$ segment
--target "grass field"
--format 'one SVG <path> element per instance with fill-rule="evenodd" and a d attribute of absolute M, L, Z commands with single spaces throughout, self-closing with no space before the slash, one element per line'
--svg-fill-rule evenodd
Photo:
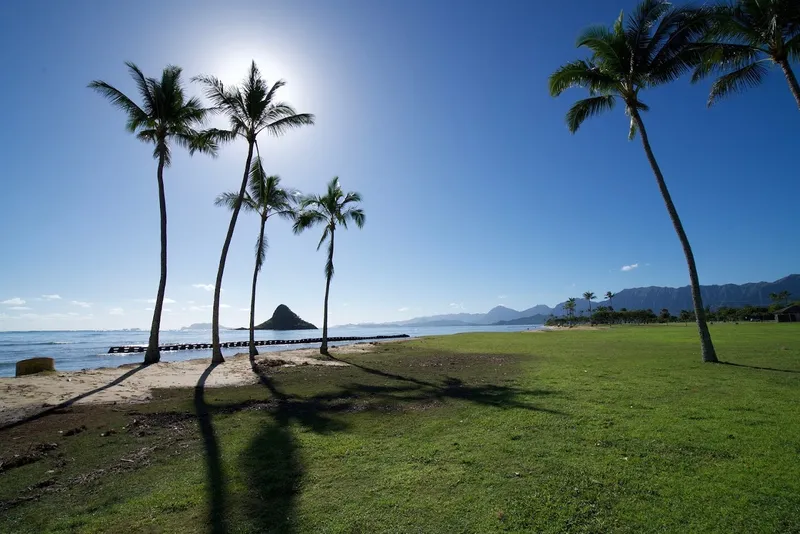
<path fill-rule="evenodd" d="M 342 357 L 353 365 L 346 368 L 283 368 L 266 371 L 259 387 L 161 391 L 149 405 L 78 407 L 0 432 L 0 532 L 303 532 L 314 533 L 443 532 L 707 532 L 800 533 L 800 324 L 715 325 L 711 331 L 721 359 L 736 365 L 701 364 L 696 330 L 690 326 L 634 327 L 605 330 L 455 335 L 379 346 L 374 354 Z M 15 453 L 32 463 L 14 467 Z"/>

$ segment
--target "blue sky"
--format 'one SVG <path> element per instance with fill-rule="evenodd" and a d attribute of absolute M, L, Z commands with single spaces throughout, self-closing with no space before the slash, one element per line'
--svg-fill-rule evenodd
<path fill-rule="evenodd" d="M 159 274 L 158 203 L 152 149 L 125 132 L 123 115 L 85 85 L 98 77 L 134 96 L 135 90 L 122 62 L 132 60 L 153 77 L 168 63 L 182 66 L 187 79 L 203 72 L 236 84 L 254 58 L 269 81 L 288 80 L 282 96 L 300 111 L 315 113 L 317 125 L 260 141 L 268 172 L 282 175 L 284 183 L 307 192 L 322 191 L 327 180 L 338 174 L 345 189 L 363 193 L 367 226 L 337 235 L 336 270 L 331 296 L 331 324 L 388 321 L 454 311 L 483 312 L 498 304 L 520 309 L 540 303 L 552 305 L 590 289 L 596 293 L 644 285 L 686 286 L 686 263 L 639 142 L 629 142 L 623 109 L 589 122 L 573 137 L 564 126 L 564 112 L 584 93 L 575 89 L 554 100 L 547 92 L 547 77 L 561 64 L 585 54 L 574 47 L 576 34 L 589 23 L 610 23 L 630 1 L 513 2 L 265 2 L 75 2 L 26 1 L 5 6 L 0 31 L 5 81 L 0 88 L 4 109 L 2 174 L 0 320 L 1 330 L 148 327 Z M 796 199 L 800 197 L 796 155 L 800 116 L 779 70 L 762 87 L 706 110 L 707 85 L 690 86 L 687 79 L 643 96 L 652 109 L 645 117 L 651 140 L 692 243 L 703 284 L 773 280 L 798 270 Z M 246 148 L 242 143 L 224 147 L 216 160 L 177 151 L 165 175 L 169 222 L 169 276 L 163 325 L 168 329 L 210 320 L 211 290 L 229 213 L 213 206 L 214 196 L 239 184 Z M 276 305 L 283 302 L 309 321 L 322 322 L 324 252 L 314 252 L 319 232 L 294 237 L 286 223 L 275 220 L 267 225 L 271 246 L 259 289 L 258 320 L 267 319 Z M 239 220 L 225 273 L 222 324 L 246 325 L 257 220 L 247 215 Z"/>

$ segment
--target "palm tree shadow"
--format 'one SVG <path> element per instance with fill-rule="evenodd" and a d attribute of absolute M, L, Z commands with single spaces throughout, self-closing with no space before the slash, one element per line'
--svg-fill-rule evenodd
<path fill-rule="evenodd" d="M 511 386 L 504 386 L 492 384 L 468 385 L 458 378 L 446 376 L 441 383 L 432 382 L 372 368 L 352 361 L 331 356 L 331 358 L 357 368 L 369 374 L 415 385 L 405 388 L 389 387 L 382 391 L 376 390 L 374 386 L 366 386 L 359 384 L 350 385 L 351 390 L 369 392 L 377 396 L 382 396 L 389 400 L 393 399 L 407 401 L 441 400 L 446 398 L 466 400 L 477 404 L 488 405 L 503 409 L 515 408 L 542 412 L 560 415 L 565 415 L 561 412 L 516 400 L 520 396 L 542 396 L 551 395 L 556 392 L 545 390 L 529 390 Z M 416 391 L 416 395 L 404 395 L 399 399 L 393 394 L 402 391 L 410 393 Z"/>
<path fill-rule="evenodd" d="M 51 406 L 39 412 L 8 424 L 0 426 L 0 431 L 10 429 L 39 419 L 69 407 L 78 401 L 117 385 L 121 383 L 148 366 L 148 364 L 141 363 L 107 384 L 86 392 L 53 406 Z"/>
<path fill-rule="evenodd" d="M 241 472 L 245 473 L 250 490 L 242 497 L 245 511 L 260 532 L 288 533 L 296 531 L 295 518 L 296 500 L 304 473 L 298 445 L 292 431 L 292 425 L 298 425 L 305 430 L 323 434 L 346 431 L 350 425 L 331 415 L 375 410 L 384 412 L 411 404 L 422 405 L 445 398 L 458 399 L 501 408 L 518 408 L 556 414 L 560 412 L 535 406 L 516 400 L 517 395 L 546 395 L 554 393 L 543 390 L 529 391 L 511 387 L 494 385 L 467 385 L 458 378 L 446 377 L 440 384 L 375 369 L 347 361 L 351 365 L 367 373 L 396 381 L 401 384 L 380 385 L 355 383 L 347 385 L 334 392 L 305 397 L 285 393 L 263 369 L 253 362 L 252 369 L 261 384 L 271 393 L 271 401 L 260 405 L 271 415 L 241 457 Z M 223 409 L 239 409 L 254 405 L 250 401 L 238 406 L 228 406 Z"/>
<path fill-rule="evenodd" d="M 205 384 L 212 371 L 217 367 L 218 363 L 212 363 L 204 370 L 195 387 L 194 398 L 194 406 L 205 451 L 208 493 L 210 508 L 210 529 L 215 534 L 222 534 L 228 531 L 225 520 L 226 496 L 225 480 L 222 472 L 219 444 L 213 427 L 211 412 L 204 398 Z"/>
<path fill-rule="evenodd" d="M 800 371 L 796 370 L 782 369 L 767 367 L 742 364 L 724 361 L 718 362 L 723 365 L 760 370 L 779 372 L 785 373 L 800 374 Z"/>

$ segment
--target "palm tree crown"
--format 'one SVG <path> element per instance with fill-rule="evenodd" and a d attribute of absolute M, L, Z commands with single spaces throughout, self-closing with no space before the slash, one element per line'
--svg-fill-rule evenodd
<path fill-rule="evenodd" d="M 276 100 L 278 90 L 287 84 L 284 80 L 279 80 L 269 87 L 253 60 L 247 76 L 241 86 L 226 87 L 217 77 L 204 75 L 193 78 L 206 86 L 206 95 L 214 105 L 214 110 L 226 114 L 231 128 L 227 133 L 229 138 L 242 137 L 251 142 L 255 142 L 258 134 L 265 132 L 278 137 L 288 129 L 314 124 L 314 114 L 298 113 L 290 104 Z"/>
<path fill-rule="evenodd" d="M 126 129 L 142 141 L 155 144 L 153 158 L 163 157 L 167 167 L 171 162 L 170 140 L 189 150 L 190 154 L 198 151 L 215 155 L 218 148 L 216 130 L 199 131 L 197 128 L 203 125 L 208 113 L 197 98 L 186 99 L 181 82 L 182 68 L 175 66 L 168 66 L 163 70 L 161 79 L 146 78 L 140 69 L 132 62 L 126 62 L 130 74 L 136 83 L 142 102 L 141 106 L 119 90 L 107 83 L 99 80 L 92 81 L 88 86 L 104 96 L 115 106 L 119 108 L 127 114 Z"/>
<path fill-rule="evenodd" d="M 796 0 L 737 0 L 714 8 L 710 12 L 712 24 L 702 48 L 703 52 L 702 59 L 695 71 L 692 79 L 693 83 L 710 75 L 721 75 L 712 85 L 708 101 L 709 106 L 729 95 L 759 85 L 767 75 L 769 65 L 776 64 L 781 67 L 800 108 L 800 86 L 790 66 L 791 61 L 800 60 L 800 3 Z"/>
<path fill-rule="evenodd" d="M 280 176 L 274 175 L 267 176 L 263 168 L 261 158 L 256 157 L 251 169 L 247 192 L 246 192 L 241 205 L 245 211 L 255 212 L 265 222 L 274 215 L 282 218 L 294 221 L 296 217 L 295 207 L 299 193 L 295 190 L 282 188 Z M 218 196 L 214 203 L 218 206 L 224 206 L 233 211 L 238 197 L 238 192 L 225 192 Z M 265 235 L 263 241 L 256 244 L 256 266 L 260 271 L 269 244 Z"/>
<path fill-rule="evenodd" d="M 624 102 L 626 114 L 632 117 L 629 138 L 633 139 L 638 128 L 633 116 L 650 108 L 639 98 L 641 90 L 671 82 L 690 70 L 698 62 L 699 50 L 691 46 L 708 28 L 708 19 L 702 12 L 685 7 L 676 8 L 664 0 L 644 0 L 627 20 L 622 13 L 611 29 L 601 26 L 588 27 L 578 38 L 576 46 L 588 48 L 592 54 L 588 60 L 577 60 L 562 66 L 548 79 L 551 95 L 558 96 L 570 87 L 583 87 L 589 90 L 590 97 L 576 102 L 567 114 L 567 126 L 574 134 L 586 119 L 613 108 L 618 98 Z"/>
<path fill-rule="evenodd" d="M 325 271 L 328 277 L 333 276 L 332 243 L 329 238 L 339 225 L 346 229 L 349 222 L 355 223 L 358 228 L 363 228 L 365 221 L 365 214 L 361 208 L 352 206 L 362 201 L 360 194 L 356 192 L 349 192 L 345 194 L 341 188 L 338 177 L 334 177 L 328 184 L 326 193 L 322 195 L 310 195 L 301 199 L 300 204 L 301 211 L 298 215 L 293 228 L 296 234 L 314 226 L 324 224 L 324 228 L 322 236 L 317 246 L 318 251 L 326 241 L 329 241 L 329 258 Z"/>

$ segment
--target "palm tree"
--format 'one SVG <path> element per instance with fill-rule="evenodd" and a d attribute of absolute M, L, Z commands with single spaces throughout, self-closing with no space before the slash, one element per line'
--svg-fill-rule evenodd
<path fill-rule="evenodd" d="M 586 292 L 583 294 L 583 298 L 587 300 L 589 304 L 589 312 L 591 316 L 592 310 L 592 300 L 596 298 L 595 294 L 592 292 Z"/>
<path fill-rule="evenodd" d="M 800 59 L 800 3 L 796 0 L 736 0 L 714 8 L 711 12 L 712 24 L 706 40 L 702 45 L 704 54 L 692 77 L 693 83 L 712 74 L 722 74 L 712 85 L 708 101 L 709 107 L 725 96 L 759 85 L 767 75 L 769 65 L 777 65 L 781 68 L 796 102 L 800 109 L 800 85 L 790 65 L 791 61 Z"/>
<path fill-rule="evenodd" d="M 159 341 L 160 324 L 167 279 L 167 216 L 163 176 L 164 168 L 171 164 L 171 143 L 187 148 L 191 155 L 198 151 L 216 156 L 218 135 L 216 130 L 199 131 L 206 118 L 208 112 L 197 98 L 186 99 L 181 81 L 182 69 L 176 66 L 168 66 L 163 69 L 161 79 L 147 78 L 134 63 L 126 62 L 129 72 L 136 84 L 142 104 L 138 104 L 118 89 L 103 81 L 97 80 L 91 82 L 88 86 L 108 99 L 112 105 L 121 109 L 127 116 L 126 129 L 141 141 L 155 145 L 153 156 L 157 161 L 157 177 L 160 213 L 160 240 L 161 244 L 160 267 L 160 279 L 154 309 L 149 340 L 144 359 L 145 364 L 155 363 L 160 360 Z"/>
<path fill-rule="evenodd" d="M 616 296 L 615 294 L 610 291 L 607 291 L 605 294 L 606 299 L 610 300 L 609 301 L 609 307 L 613 309 L 613 297 Z"/>
<path fill-rule="evenodd" d="M 334 177 L 328 184 L 326 194 L 322 196 L 312 195 L 303 198 L 300 203 L 301 210 L 293 227 L 295 233 L 299 234 L 303 231 L 319 224 L 324 225 L 324 230 L 317 247 L 317 251 L 327 239 L 328 243 L 328 257 L 325 270 L 326 278 L 326 285 L 324 301 L 323 330 L 320 354 L 328 355 L 327 336 L 329 291 L 334 269 L 333 259 L 334 255 L 334 239 L 337 225 L 346 229 L 349 222 L 355 223 L 358 228 L 362 228 L 365 221 L 365 215 L 362 209 L 354 205 L 361 202 L 361 195 L 356 192 L 349 192 L 345 194 L 341 188 L 338 177 Z"/>
<path fill-rule="evenodd" d="M 567 310 L 570 321 L 570 328 L 572 325 L 572 320 L 574 316 L 574 312 L 576 308 L 576 298 L 569 298 L 564 305 L 564 309 Z"/>
<path fill-rule="evenodd" d="M 643 0 L 626 22 L 622 13 L 611 29 L 602 26 L 587 28 L 578 39 L 577 46 L 586 47 L 593 53 L 588 60 L 577 60 L 562 66 L 548 79 L 551 95 L 557 96 L 571 87 L 583 87 L 589 90 L 590 97 L 575 103 L 567 114 L 567 126 L 574 134 L 587 118 L 612 109 L 618 98 L 624 102 L 626 114 L 631 118 L 629 138 L 633 139 L 638 132 L 668 212 L 683 249 L 687 261 L 691 285 L 691 290 L 701 342 L 703 361 L 718 362 L 705 317 L 695 262 L 689 242 L 650 145 L 641 114 L 650 108 L 640 100 L 640 91 L 670 82 L 689 71 L 698 60 L 699 49 L 691 45 L 707 31 L 708 19 L 702 12 L 683 7 L 673 7 L 665 0 Z"/>
<path fill-rule="evenodd" d="M 233 206 L 231 219 L 221 254 L 215 286 L 212 316 L 212 362 L 217 363 L 225 362 L 220 349 L 219 326 L 219 315 L 221 288 L 226 259 L 238 216 L 246 191 L 254 150 L 258 153 L 257 138 L 260 133 L 265 132 L 278 137 L 289 129 L 314 124 L 314 116 L 306 113 L 298 114 L 292 106 L 276 99 L 277 91 L 286 84 L 283 80 L 279 80 L 270 87 L 262 77 L 253 60 L 247 77 L 240 87 L 226 87 L 218 78 L 211 76 L 201 76 L 194 78 L 205 85 L 207 97 L 212 101 L 215 110 L 224 114 L 228 117 L 231 129 L 228 133 L 228 139 L 242 138 L 246 140 L 248 147 L 243 176 L 237 198 Z"/>
<path fill-rule="evenodd" d="M 258 354 L 255 344 L 254 334 L 255 326 L 255 306 L 258 275 L 263 265 L 268 247 L 268 240 L 265 234 L 265 226 L 269 218 L 277 215 L 283 218 L 294 221 L 296 217 L 295 207 L 296 191 L 281 188 L 279 176 L 267 176 L 263 168 L 260 157 L 256 157 L 252 165 L 249 182 L 249 190 L 245 194 L 242 204 L 243 209 L 257 213 L 260 218 L 260 230 L 255 250 L 256 258 L 252 284 L 250 309 L 249 342 L 249 352 L 251 359 Z M 222 194 L 216 199 L 215 204 L 219 206 L 226 206 L 231 210 L 235 209 L 238 193 L 234 192 L 227 192 Z"/>
<path fill-rule="evenodd" d="M 788 305 L 791 294 L 788 290 L 784 290 L 779 293 L 779 295 L 784 305 Z"/>

